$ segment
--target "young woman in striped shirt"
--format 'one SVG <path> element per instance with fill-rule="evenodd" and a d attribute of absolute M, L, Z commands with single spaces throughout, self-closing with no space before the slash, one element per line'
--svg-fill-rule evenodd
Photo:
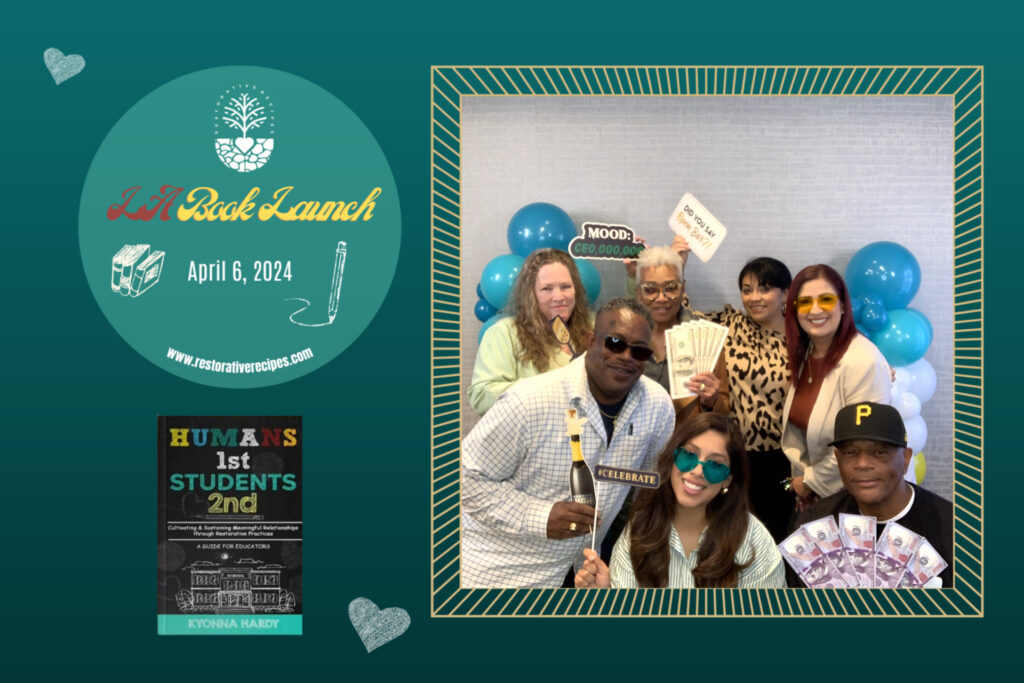
<path fill-rule="evenodd" d="M 575 578 L 576 587 L 658 587 L 681 588 L 704 587 L 785 588 L 785 575 L 781 555 L 765 526 L 750 513 L 748 498 L 749 473 L 743 438 L 735 421 L 713 412 L 696 415 L 678 426 L 665 451 L 658 458 L 657 469 L 662 481 L 658 489 L 643 489 L 637 496 L 630 514 L 630 524 L 617 541 L 608 566 L 591 550 L 584 550 L 585 562 Z"/>

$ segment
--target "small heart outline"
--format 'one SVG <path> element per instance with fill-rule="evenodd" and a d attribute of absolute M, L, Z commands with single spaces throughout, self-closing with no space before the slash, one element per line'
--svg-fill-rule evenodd
<path fill-rule="evenodd" d="M 85 59 L 80 55 L 74 54 L 65 56 L 61 50 L 51 47 L 44 51 L 44 64 L 54 80 L 57 86 L 80 73 L 85 68 Z"/>
<path fill-rule="evenodd" d="M 403 634 L 410 627 L 411 619 L 407 611 L 401 608 L 393 607 L 381 611 L 373 601 L 366 598 L 358 597 L 350 602 L 348 609 L 349 618 L 358 635 L 369 653 Z"/>
<path fill-rule="evenodd" d="M 189 492 L 181 497 L 181 510 L 183 515 L 187 518 L 198 518 L 208 511 L 208 505 L 204 504 L 202 500 L 195 493 Z M 191 501 L 196 501 L 193 505 Z"/>

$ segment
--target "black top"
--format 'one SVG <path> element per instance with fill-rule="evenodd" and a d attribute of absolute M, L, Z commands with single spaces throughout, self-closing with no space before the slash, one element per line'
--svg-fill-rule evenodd
<path fill-rule="evenodd" d="M 623 407 L 628 395 L 618 402 L 611 404 L 606 404 L 595 401 L 597 403 L 607 435 L 607 443 L 610 443 L 613 434 L 616 418 Z"/>
<path fill-rule="evenodd" d="M 952 503 L 929 491 L 910 483 L 915 492 L 914 502 L 911 508 L 897 523 L 925 537 L 948 565 L 939 575 L 943 588 L 952 586 L 953 547 L 952 536 Z M 835 516 L 838 524 L 838 513 L 861 514 L 854 498 L 847 492 L 843 490 L 816 503 L 799 516 L 791 532 L 801 525 L 831 515 Z M 803 587 L 804 585 L 787 564 L 787 582 L 792 587 Z M 880 521 L 876 528 L 876 537 L 880 536 L 886 523 Z"/>

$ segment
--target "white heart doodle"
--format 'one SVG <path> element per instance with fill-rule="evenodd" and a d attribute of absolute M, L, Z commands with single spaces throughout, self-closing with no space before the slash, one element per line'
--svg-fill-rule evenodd
<path fill-rule="evenodd" d="M 85 66 L 85 61 L 82 56 L 75 54 L 66 56 L 59 49 L 50 47 L 43 54 L 44 63 L 51 74 L 57 85 L 71 78 L 81 72 Z"/>
<path fill-rule="evenodd" d="M 409 615 L 404 609 L 393 607 L 381 611 L 373 601 L 360 597 L 350 601 L 348 611 L 350 620 L 363 643 L 368 653 L 398 637 L 407 630 L 411 622 Z"/>

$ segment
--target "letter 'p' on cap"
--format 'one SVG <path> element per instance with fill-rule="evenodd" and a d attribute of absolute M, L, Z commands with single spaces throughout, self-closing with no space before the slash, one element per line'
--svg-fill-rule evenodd
<path fill-rule="evenodd" d="M 863 402 L 846 406 L 839 411 L 835 419 L 834 439 L 827 445 L 834 446 L 843 441 L 858 439 L 878 441 L 901 447 L 907 447 L 907 435 L 903 421 L 897 409 L 892 406 L 870 402 Z"/>

